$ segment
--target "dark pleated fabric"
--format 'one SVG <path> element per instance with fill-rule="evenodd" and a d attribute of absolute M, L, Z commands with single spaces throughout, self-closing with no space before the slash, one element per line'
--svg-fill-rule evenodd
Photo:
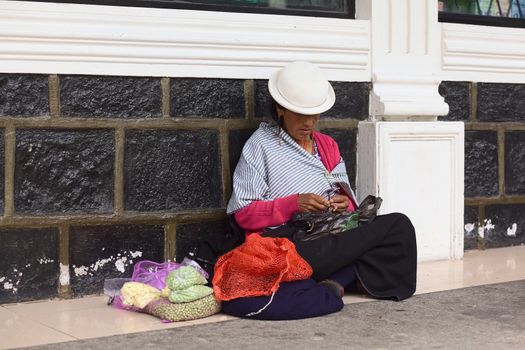
<path fill-rule="evenodd" d="M 300 241 L 301 234 L 296 234 L 297 228 L 292 225 L 281 226 L 271 234 L 287 237 L 293 241 L 299 254 L 313 267 L 313 278 L 302 281 L 286 282 L 281 283 L 271 303 L 261 312 L 249 317 L 262 320 L 287 320 L 314 317 L 336 312 L 343 308 L 343 300 L 324 286 L 315 282 L 327 279 L 332 279 L 344 281 L 352 280 L 354 272 L 368 293 L 375 297 L 402 300 L 411 296 L 416 290 L 417 256 L 416 238 L 414 228 L 408 217 L 399 213 L 376 216 L 374 221 L 354 229 L 334 235 L 328 235 L 312 241 Z M 262 296 L 237 299 L 221 303 L 224 313 L 244 318 L 249 313 L 262 309 L 270 300 L 270 296 Z M 346 286 L 348 290 L 357 291 L 354 284 Z M 340 274 L 349 273 L 348 279 Z"/>
<path fill-rule="evenodd" d="M 342 299 L 324 286 L 319 284 L 313 279 L 281 283 L 271 302 L 264 310 L 257 314 L 249 317 L 249 318 L 261 320 L 290 320 L 314 317 L 320 316 L 340 311 L 344 305 Z M 271 296 L 260 296 L 241 298 L 222 302 L 222 311 L 227 314 L 239 317 L 246 317 L 247 314 L 258 311 L 270 302 Z"/>
<path fill-rule="evenodd" d="M 415 230 L 409 218 L 403 214 L 397 213 L 377 216 L 373 222 L 361 226 L 357 228 L 334 235 L 328 235 L 312 241 L 303 241 L 292 238 L 300 255 L 312 266 L 314 273 L 313 278 L 317 280 L 323 280 L 341 268 L 353 264 L 358 277 L 367 292 L 373 296 L 380 298 L 391 298 L 395 300 L 402 300 L 411 296 L 415 292 L 416 286 L 417 264 L 417 252 Z"/>

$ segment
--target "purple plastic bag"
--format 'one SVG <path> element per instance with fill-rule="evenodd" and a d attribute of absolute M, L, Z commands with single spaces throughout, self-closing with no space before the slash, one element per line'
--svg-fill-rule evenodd
<path fill-rule="evenodd" d="M 201 268 L 199 264 L 192 260 L 185 257 L 182 263 L 170 262 L 157 263 L 149 260 L 144 260 L 136 263 L 134 267 L 131 279 L 120 278 L 105 280 L 105 294 L 111 298 L 108 304 L 112 304 L 114 307 L 131 311 L 140 312 L 147 312 L 146 310 L 123 304 L 122 300 L 119 294 L 120 289 L 125 282 L 138 282 L 143 283 L 161 290 L 165 288 L 167 276 L 171 271 L 183 266 L 192 266 L 208 280 L 209 275 Z"/>
<path fill-rule="evenodd" d="M 168 262 L 158 263 L 151 261 L 147 260 L 143 260 L 135 264 L 131 280 L 135 282 L 140 282 L 151 286 L 161 290 L 166 286 L 165 282 L 169 272 L 182 266 L 181 264 L 174 262 Z"/>
<path fill-rule="evenodd" d="M 130 311 L 139 312 L 145 312 L 144 310 L 137 307 L 131 305 L 127 305 L 123 303 L 121 298 L 119 294 L 112 299 L 112 303 L 113 307 Z"/>
<path fill-rule="evenodd" d="M 146 260 L 141 261 L 135 264 L 132 276 L 131 281 L 147 284 L 161 290 L 166 286 L 165 282 L 168 275 L 171 271 L 183 266 L 192 266 L 208 280 L 209 275 L 201 268 L 199 264 L 192 260 L 185 257 L 182 263 L 170 262 L 157 263 L 152 261 Z"/>

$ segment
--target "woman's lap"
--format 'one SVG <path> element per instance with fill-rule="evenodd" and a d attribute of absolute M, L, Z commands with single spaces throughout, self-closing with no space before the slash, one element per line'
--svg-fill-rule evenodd
<path fill-rule="evenodd" d="M 245 317 L 250 313 L 255 312 L 264 308 L 260 313 L 250 316 L 250 318 L 264 320 L 286 320 L 299 319 L 320 316 L 339 311 L 343 308 L 344 305 L 341 298 L 336 296 L 333 292 L 318 283 L 312 279 L 281 283 L 270 304 L 265 308 L 272 297 L 266 296 L 240 298 L 228 301 L 222 303 L 223 312 L 234 316 Z"/>
<path fill-rule="evenodd" d="M 342 267 L 353 264 L 361 281 L 370 293 L 378 297 L 392 297 L 399 300 L 411 296 L 415 290 L 415 281 L 417 254 L 414 229 L 410 221 L 405 215 L 398 213 L 377 216 L 373 222 L 336 235 L 328 235 L 312 241 L 298 241 L 294 242 L 298 252 L 312 267 L 314 271 L 313 279 L 323 280 Z"/>
<path fill-rule="evenodd" d="M 401 300 L 411 296 L 415 291 L 417 254 L 414 229 L 409 219 L 404 214 L 394 213 L 376 217 L 373 222 L 339 234 L 326 236 L 313 241 L 294 241 L 298 253 L 313 267 L 314 275 L 312 279 L 281 283 L 270 304 L 270 296 L 242 298 L 223 302 L 223 311 L 228 314 L 241 317 L 264 308 L 264 310 L 250 318 L 266 320 L 277 320 L 296 319 L 319 316 L 339 311 L 343 306 L 342 299 L 315 281 L 326 278 L 342 268 L 352 264 L 360 280 L 369 293 L 377 297 Z"/>

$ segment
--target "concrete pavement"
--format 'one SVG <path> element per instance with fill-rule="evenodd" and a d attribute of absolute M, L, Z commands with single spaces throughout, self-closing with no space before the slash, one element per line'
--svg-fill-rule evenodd
<path fill-rule="evenodd" d="M 30 349 L 101 349 L 223 349 L 334 349 L 525 349 L 525 280 L 419 295 L 401 302 L 377 301 L 346 305 L 341 312 L 323 317 L 294 321 L 259 321 L 240 319 L 223 322 L 158 331 L 123 335 L 35 347 Z"/>

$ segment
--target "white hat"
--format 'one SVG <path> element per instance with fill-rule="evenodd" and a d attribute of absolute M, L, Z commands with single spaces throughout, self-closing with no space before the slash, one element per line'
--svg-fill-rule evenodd
<path fill-rule="evenodd" d="M 269 91 L 274 100 L 283 107 L 289 110 L 300 114 L 309 115 L 319 114 L 328 110 L 332 107 L 335 102 L 335 94 L 332 87 L 321 70 L 316 66 L 311 63 L 302 61 L 297 61 L 289 64 L 273 73 L 268 82 Z"/>

